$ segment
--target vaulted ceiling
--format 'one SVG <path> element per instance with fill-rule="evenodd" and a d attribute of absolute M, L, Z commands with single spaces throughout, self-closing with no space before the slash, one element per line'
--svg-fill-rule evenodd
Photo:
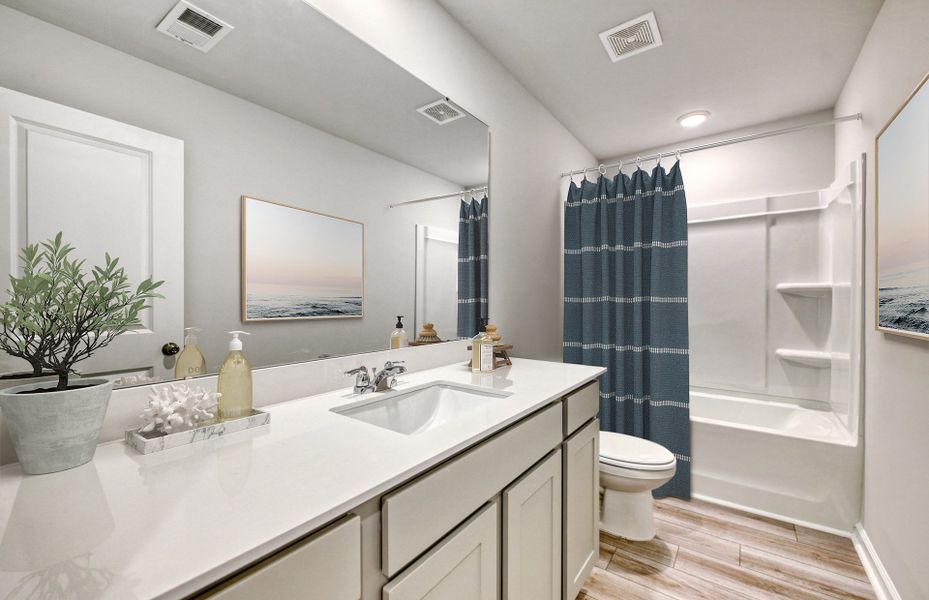
<path fill-rule="evenodd" d="M 833 107 L 881 4 L 881 0 L 588 0 L 582 2 L 562 0 L 436 0 L 513 73 L 575 136 L 600 158 L 623 157 L 634 151 Z M 664 44 L 616 63 L 610 61 L 597 34 L 653 10 Z M 683 129 L 675 121 L 682 113 L 704 109 L 712 113 L 706 124 L 694 129 Z"/>

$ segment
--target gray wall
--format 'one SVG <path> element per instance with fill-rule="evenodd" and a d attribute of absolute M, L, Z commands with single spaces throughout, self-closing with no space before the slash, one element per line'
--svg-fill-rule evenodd
<path fill-rule="evenodd" d="M 227 330 L 241 328 L 239 302 L 240 195 L 247 194 L 365 222 L 365 315 L 363 319 L 250 323 L 245 328 L 254 334 L 246 340 L 246 352 L 255 366 L 313 358 L 323 353 L 336 354 L 386 348 L 397 314 L 407 314 L 412 336 L 415 223 L 420 222 L 457 230 L 458 202 L 454 199 L 389 210 L 386 203 L 461 189 L 453 184 L 243 100 L 0 5 L 0 85 L 177 138 L 185 141 L 185 323 L 202 327 L 201 342 L 211 371 L 217 367 L 226 351 Z"/>
<path fill-rule="evenodd" d="M 771 137 L 682 155 L 681 164 L 689 206 L 711 204 L 816 190 L 828 187 L 834 179 L 834 132 L 832 127 L 821 127 L 787 135 Z M 696 138 L 675 146 L 648 148 L 604 161 L 610 164 L 636 155 L 649 156 L 659 152 L 669 154 L 661 163 L 668 169 L 676 160 L 673 154 L 676 148 L 689 147 L 771 130 L 791 127 L 831 119 L 833 111 L 827 110 L 775 121 L 711 136 Z M 634 164 L 623 167 L 624 173 L 631 173 L 635 168 Z M 656 163 L 651 161 L 642 165 L 649 172 Z"/>
<path fill-rule="evenodd" d="M 929 70 L 929 3 L 924 0 L 885 0 L 837 103 L 835 113 L 863 112 L 863 125 L 842 127 L 836 130 L 836 169 L 842 169 L 863 152 L 868 152 L 866 219 L 865 327 L 865 399 L 864 426 L 865 444 L 863 525 L 878 555 L 903 599 L 929 598 L 929 521 L 924 508 L 929 505 L 929 477 L 926 473 L 926 458 L 929 454 L 929 343 L 875 331 L 874 138 Z M 912 176 L 926 176 L 925 170 Z"/>

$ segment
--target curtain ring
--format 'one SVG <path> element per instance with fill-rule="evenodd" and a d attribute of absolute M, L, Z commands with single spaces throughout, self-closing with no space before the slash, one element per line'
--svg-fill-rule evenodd
<path fill-rule="evenodd" d="M 657 162 L 656 166 L 661 166 L 662 155 L 663 154 L 659 152 L 657 155 Z"/>
<path fill-rule="evenodd" d="M 601 176 L 603 176 L 606 174 L 606 170 L 603 164 L 602 163 L 598 165 L 598 170 Z"/>
<path fill-rule="evenodd" d="M 679 149 L 678 148 L 675 152 L 676 160 L 679 161 L 680 161 L 681 157 L 681 150 Z"/>
<path fill-rule="evenodd" d="M 618 167 L 620 171 L 622 170 L 624 163 L 623 159 L 622 161 L 621 159 L 618 164 Z"/>
<path fill-rule="evenodd" d="M 641 168 L 641 158 L 642 157 L 638 156 L 636 158 L 636 164 L 637 168 Z"/>

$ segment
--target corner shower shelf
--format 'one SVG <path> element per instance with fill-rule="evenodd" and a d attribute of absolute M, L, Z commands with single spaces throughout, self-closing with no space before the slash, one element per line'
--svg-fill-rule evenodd
<path fill-rule="evenodd" d="M 780 283 L 776 285 L 776 290 L 782 294 L 789 295 L 816 298 L 821 298 L 832 294 L 833 288 L 848 287 L 849 284 L 820 282 L 812 282 L 810 283 Z"/>
<path fill-rule="evenodd" d="M 799 350 L 789 349 L 776 349 L 776 356 L 785 361 L 818 368 L 828 368 L 835 362 L 848 362 L 850 356 L 846 353 L 841 353 L 822 351 Z"/>

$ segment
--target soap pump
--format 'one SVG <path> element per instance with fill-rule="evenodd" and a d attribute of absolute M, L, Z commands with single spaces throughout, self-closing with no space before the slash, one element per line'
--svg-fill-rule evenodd
<path fill-rule="evenodd" d="M 408 346 L 408 336 L 403 327 L 402 320 L 403 316 L 397 316 L 397 321 L 395 328 L 390 337 L 390 349 L 395 349 Z"/>
<path fill-rule="evenodd" d="M 252 377 L 251 368 L 242 351 L 243 345 L 239 335 L 250 335 L 243 331 L 230 331 L 232 338 L 229 344 L 229 351 L 220 369 L 218 377 L 218 391 L 220 395 L 218 402 L 218 410 L 220 419 L 237 418 L 250 415 L 252 411 Z"/>
<path fill-rule="evenodd" d="M 176 378 L 189 378 L 204 375 L 206 371 L 205 366 L 205 359 L 199 348 L 196 333 L 202 330 L 198 327 L 187 327 L 185 330 L 184 347 L 176 360 L 174 374 Z"/>
<path fill-rule="evenodd" d="M 472 355 L 471 366 L 473 372 L 489 372 L 494 370 L 494 346 L 492 338 L 487 333 L 487 319 L 480 319 L 479 332 L 471 340 Z"/>

